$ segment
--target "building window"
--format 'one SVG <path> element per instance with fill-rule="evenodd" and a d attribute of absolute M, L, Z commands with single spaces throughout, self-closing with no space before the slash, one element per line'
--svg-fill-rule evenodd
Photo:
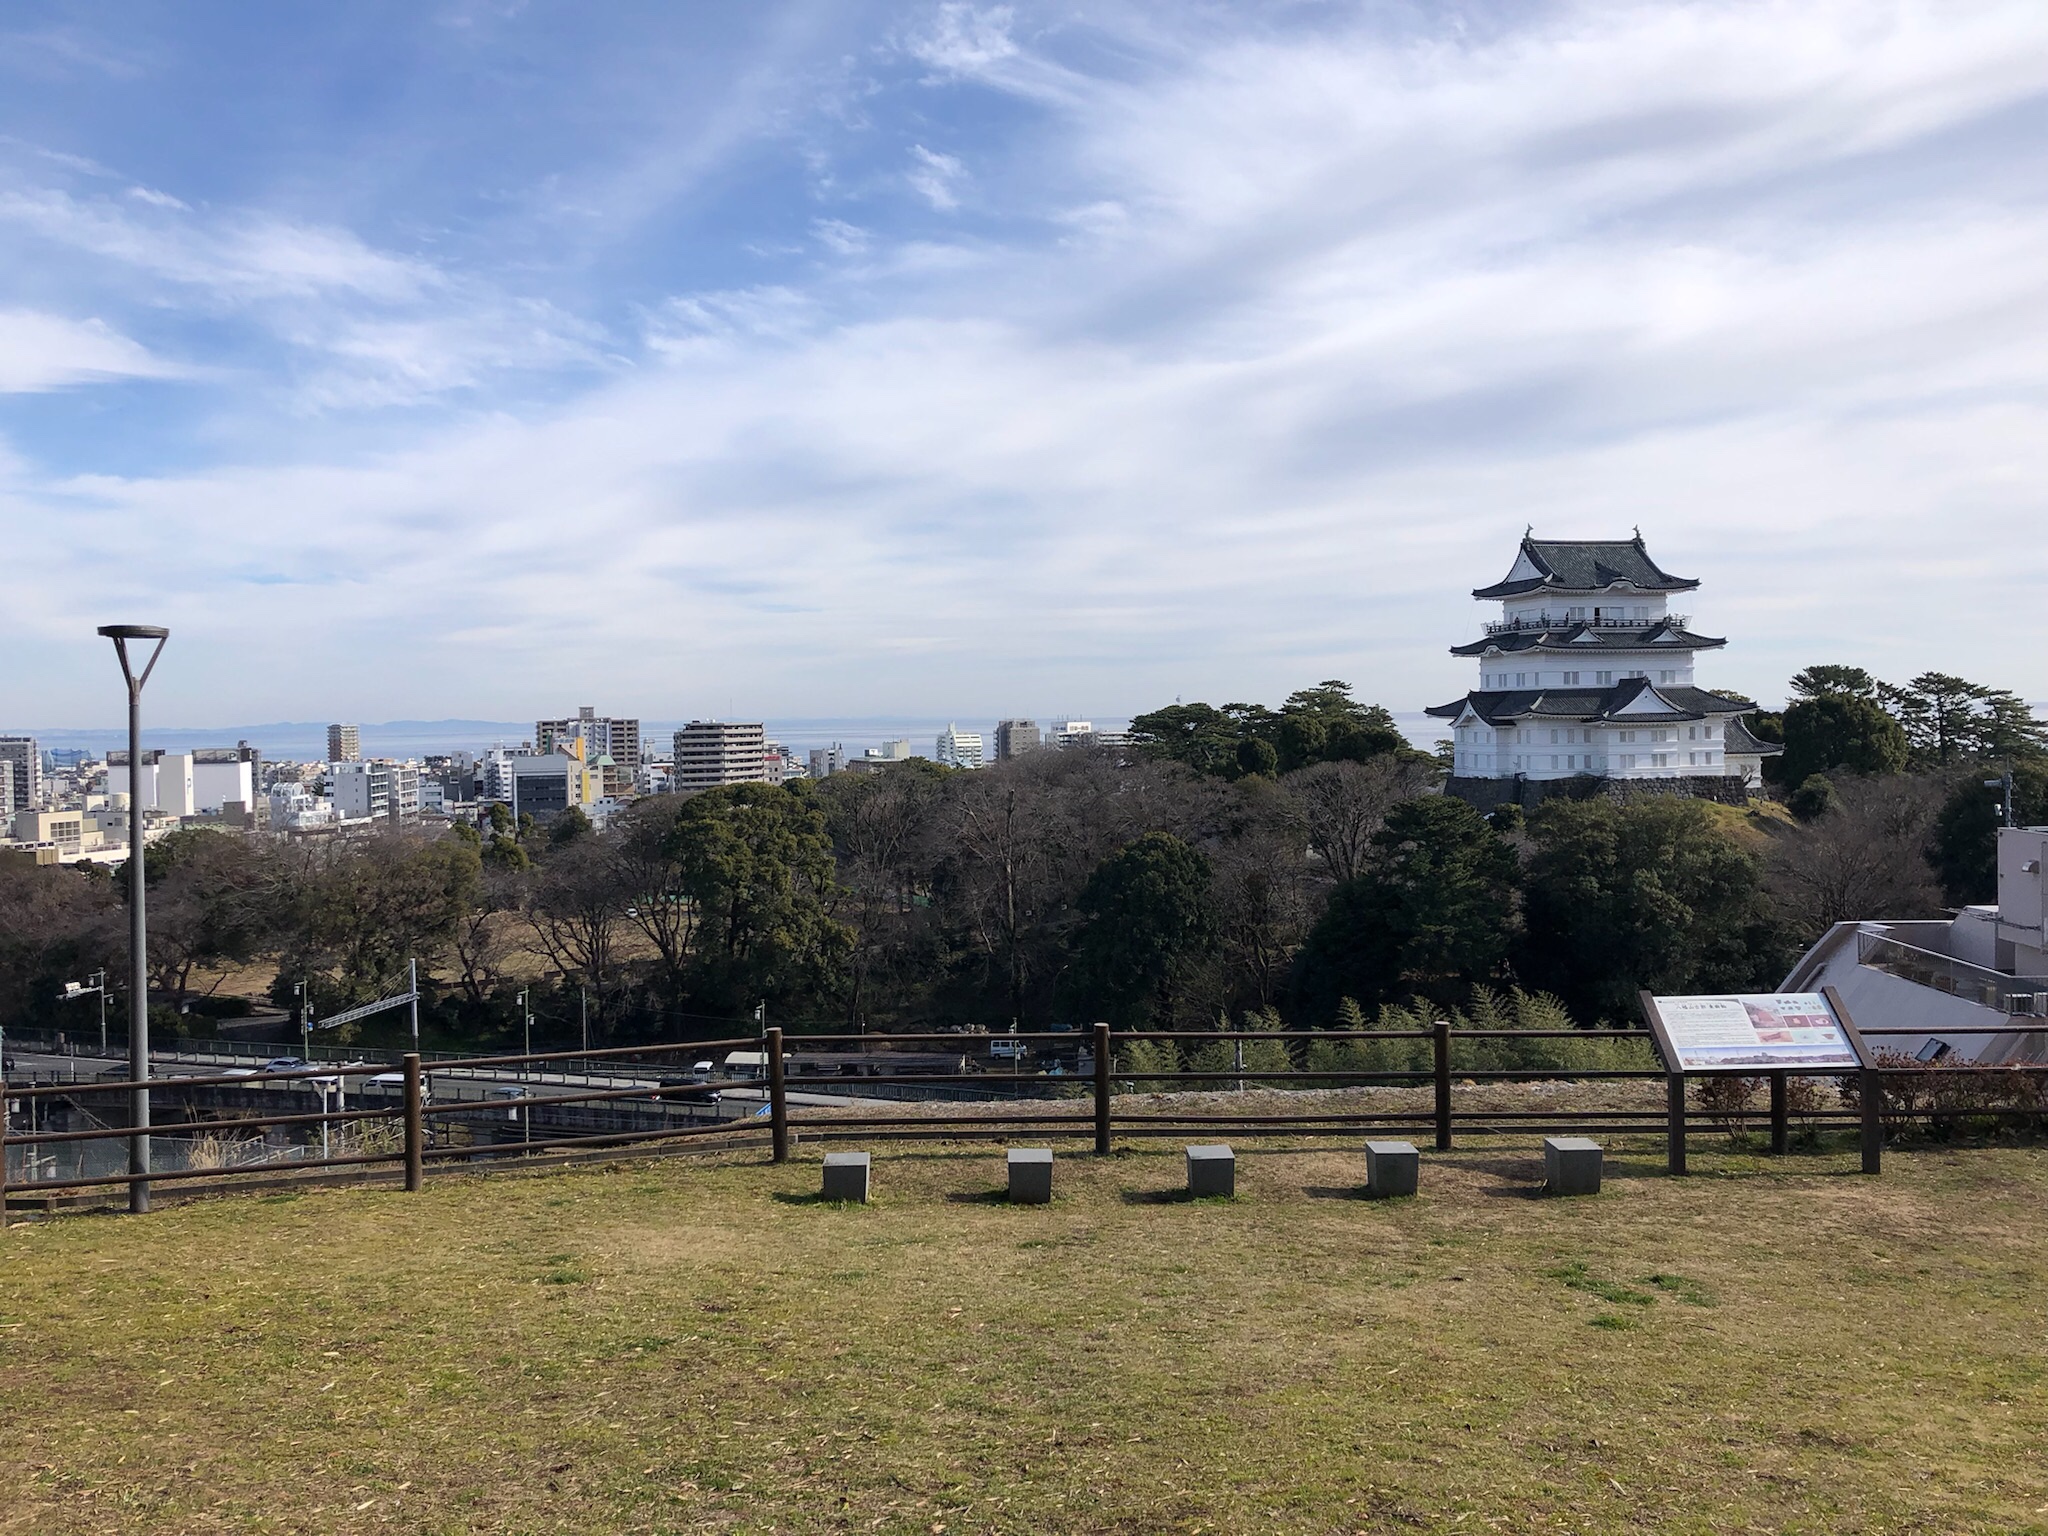
<path fill-rule="evenodd" d="M 1568 769 L 1575 769 L 1577 766 L 1577 759 L 1575 755 L 1567 755 L 1566 764 Z"/>
<path fill-rule="evenodd" d="M 1635 758 L 1633 754 L 1623 754 L 1621 758 L 1621 765 L 1624 770 L 1632 770 L 1635 765 Z"/>
<path fill-rule="evenodd" d="M 1669 684 L 1673 682 L 1675 674 L 1670 670 L 1661 670 L 1659 674 L 1659 681 L 1663 684 Z"/>
<path fill-rule="evenodd" d="M 1669 754 L 1665 753 L 1652 754 L 1652 766 L 1659 768 L 1669 766 Z"/>
<path fill-rule="evenodd" d="M 1714 737 L 1714 726 L 1710 724 L 1703 728 L 1705 739 L 1712 740 Z"/>
<path fill-rule="evenodd" d="M 1598 686 L 1611 686 L 1614 681 L 1614 673 L 1610 670 L 1605 671 L 1599 671 L 1596 675 Z"/>
<path fill-rule="evenodd" d="M 1580 673 L 1576 671 L 1567 671 L 1562 674 L 1562 683 L 1567 686 L 1575 686 L 1579 684 L 1580 678 Z"/>
<path fill-rule="evenodd" d="M 1631 730 L 1624 730 L 1618 733 L 1618 739 L 1625 743 L 1633 743 L 1636 739 L 1636 733 Z"/>

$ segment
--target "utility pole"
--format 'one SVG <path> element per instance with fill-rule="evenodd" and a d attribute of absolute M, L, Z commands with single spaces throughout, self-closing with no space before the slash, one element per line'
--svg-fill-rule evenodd
<path fill-rule="evenodd" d="M 524 1020 L 524 1054 L 528 1056 L 532 1055 L 531 1032 L 533 1017 L 528 1003 L 529 989 L 523 988 L 518 992 L 518 1000 Z"/>
<path fill-rule="evenodd" d="M 579 983 L 579 990 L 581 1017 L 582 1050 L 587 1054 L 590 1048 L 587 987 Z"/>
<path fill-rule="evenodd" d="M 143 822 L 140 789 L 141 695 L 166 642 L 169 630 L 160 626 L 136 625 L 100 625 L 98 633 L 113 640 L 128 693 L 130 940 L 130 1079 L 139 1086 L 131 1092 L 131 1123 L 135 1133 L 129 1140 L 129 1209 L 136 1215 L 150 1210 L 150 1127 L 148 984 Z M 128 641 L 154 640 L 155 644 L 138 677 L 130 663 Z"/>
<path fill-rule="evenodd" d="M 418 997 L 418 984 L 416 958 L 409 958 L 409 967 L 410 1015 L 413 1052 L 418 1055 L 420 1049 L 420 1035 Z"/>
<path fill-rule="evenodd" d="M 2002 825 L 2008 829 L 2016 826 L 2014 799 L 2014 778 L 2009 761 L 2001 777 L 1983 781 L 1984 787 L 2002 790 Z"/>

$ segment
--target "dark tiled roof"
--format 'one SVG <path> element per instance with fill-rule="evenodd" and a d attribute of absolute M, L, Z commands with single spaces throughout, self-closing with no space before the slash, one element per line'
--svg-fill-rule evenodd
<path fill-rule="evenodd" d="M 1740 718 L 1729 722 L 1725 732 L 1724 752 L 1731 754 L 1769 756 L 1780 755 L 1784 749 L 1781 744 L 1763 741 L 1752 734 Z"/>
<path fill-rule="evenodd" d="M 1539 574 L 1500 582 L 1474 591 L 1475 599 L 1504 598 L 1542 590 L 1599 591 L 1624 582 L 1639 590 L 1670 592 L 1697 588 L 1698 580 L 1675 577 L 1664 571 L 1647 555 L 1641 536 L 1625 541 L 1551 541 L 1525 537 L 1519 548 Z"/>
<path fill-rule="evenodd" d="M 1661 623 L 1640 629 L 1593 628 L 1584 624 L 1545 630 L 1505 631 L 1450 649 L 1451 655 L 1472 656 L 1483 654 L 1490 646 L 1506 655 L 1533 650 L 1586 653 L 1602 649 L 1630 650 L 1651 647 L 1673 650 L 1700 650 L 1726 646 L 1723 638 L 1706 637 L 1672 625 Z"/>
<path fill-rule="evenodd" d="M 1691 686 L 1653 685 L 1646 679 L 1628 679 L 1604 689 L 1489 690 L 1472 692 L 1463 699 L 1425 711 L 1435 718 L 1455 719 L 1469 705 L 1483 720 L 1495 725 L 1521 718 L 1568 719 L 1581 722 L 1698 720 L 1708 716 L 1742 713 L 1754 707 Z M 1622 714 L 1617 712 L 1647 691 L 1653 693 L 1667 707 L 1653 712 Z"/>

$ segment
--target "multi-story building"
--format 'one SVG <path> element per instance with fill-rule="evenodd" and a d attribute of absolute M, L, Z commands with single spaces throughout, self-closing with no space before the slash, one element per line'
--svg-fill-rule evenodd
<path fill-rule="evenodd" d="M 14 802 L 14 786 L 15 766 L 13 762 L 0 758 L 0 808 L 11 807 Z"/>
<path fill-rule="evenodd" d="M 565 740 L 582 739 L 586 761 L 593 763 L 607 757 L 611 760 L 604 789 L 606 796 L 632 793 L 641 764 L 641 725 L 638 719 L 597 716 L 592 706 L 581 706 L 575 718 L 536 721 L 535 745 L 542 754 L 555 750 Z"/>
<path fill-rule="evenodd" d="M 956 724 L 951 724 L 936 738 L 935 760 L 942 764 L 955 767 L 977 769 L 983 766 L 983 737 L 978 733 L 960 731 Z"/>
<path fill-rule="evenodd" d="M 1737 785 L 1761 758 L 1781 750 L 1752 737 L 1741 721 L 1755 706 L 1694 686 L 1694 657 L 1727 642 L 1693 632 L 1688 616 L 1668 611 L 1670 596 L 1697 589 L 1699 581 L 1670 575 L 1650 559 L 1640 535 L 1625 541 L 1547 541 L 1525 536 L 1510 572 L 1500 581 L 1473 591 L 1475 599 L 1502 603 L 1502 618 L 1487 623 L 1482 638 L 1451 649 L 1478 662 L 1479 688 L 1427 713 L 1452 722 L 1455 767 L 1448 788 L 1476 801 L 1498 802 L 1501 781 L 1541 783 L 1588 776 L 1611 780 L 1725 780 Z"/>
<path fill-rule="evenodd" d="M 998 723 L 995 733 L 997 761 L 1009 761 L 1029 751 L 1037 750 L 1043 743 L 1041 729 L 1033 719 L 1007 719 Z"/>
<path fill-rule="evenodd" d="M 1070 719 L 1053 722 L 1046 740 L 1047 745 L 1062 749 L 1092 744 L 1096 734 L 1091 721 Z"/>
<path fill-rule="evenodd" d="M 327 761 L 332 762 L 359 761 L 361 756 L 359 727 L 354 724 L 330 724 L 327 729 Z"/>
<path fill-rule="evenodd" d="M 694 721 L 674 733 L 674 789 L 685 793 L 737 783 L 767 782 L 765 724 L 706 721 Z"/>
<path fill-rule="evenodd" d="M 368 818 L 403 823 L 417 821 L 420 811 L 419 767 L 415 762 L 384 759 L 338 761 L 331 766 L 330 794 L 336 813 L 345 820 Z"/>
<path fill-rule="evenodd" d="M 194 814 L 219 816 L 238 804 L 245 816 L 255 805 L 262 772 L 261 752 L 242 741 L 236 748 L 200 748 L 191 753 Z"/>
<path fill-rule="evenodd" d="M 9 764 L 12 770 L 0 802 L 0 814 L 10 816 L 19 811 L 39 809 L 42 796 L 42 763 L 41 752 L 35 739 L 27 736 L 0 736 L 0 761 Z"/>
<path fill-rule="evenodd" d="M 834 742 L 829 748 L 812 748 L 808 756 L 808 777 L 812 779 L 823 779 L 843 770 L 846 765 L 846 755 L 842 744 Z"/>
<path fill-rule="evenodd" d="M 108 753 L 107 788 L 108 794 L 133 794 L 143 810 L 159 812 L 162 816 L 181 818 L 198 814 L 193 753 L 168 753 L 158 749 L 146 749 L 131 783 L 127 751 L 117 750 Z"/>

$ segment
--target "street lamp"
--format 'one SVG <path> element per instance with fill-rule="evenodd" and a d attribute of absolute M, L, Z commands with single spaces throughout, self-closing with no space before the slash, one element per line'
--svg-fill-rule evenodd
<path fill-rule="evenodd" d="M 518 1002 L 522 1012 L 524 1023 L 524 1054 L 530 1057 L 532 1053 L 531 1046 L 531 1029 L 533 1017 L 528 1005 L 529 989 L 521 988 L 517 995 Z"/>
<path fill-rule="evenodd" d="M 131 1095 L 131 1121 L 135 1134 L 129 1140 L 129 1209 L 137 1215 L 150 1209 L 150 1137 L 148 990 L 142 806 L 140 792 L 141 745 L 140 698 L 168 637 L 166 627 L 142 625 L 99 626 L 98 633 L 113 640 L 128 692 L 129 843 L 130 909 L 130 1079 L 139 1085 Z M 131 640 L 156 642 L 138 677 L 131 664 L 128 644 Z"/>
<path fill-rule="evenodd" d="M 106 974 L 102 969 L 88 976 L 86 983 L 66 982 L 58 1001 L 70 1001 L 91 993 L 97 993 L 99 998 L 100 1047 L 103 1058 L 108 1049 L 106 1010 Z"/>

